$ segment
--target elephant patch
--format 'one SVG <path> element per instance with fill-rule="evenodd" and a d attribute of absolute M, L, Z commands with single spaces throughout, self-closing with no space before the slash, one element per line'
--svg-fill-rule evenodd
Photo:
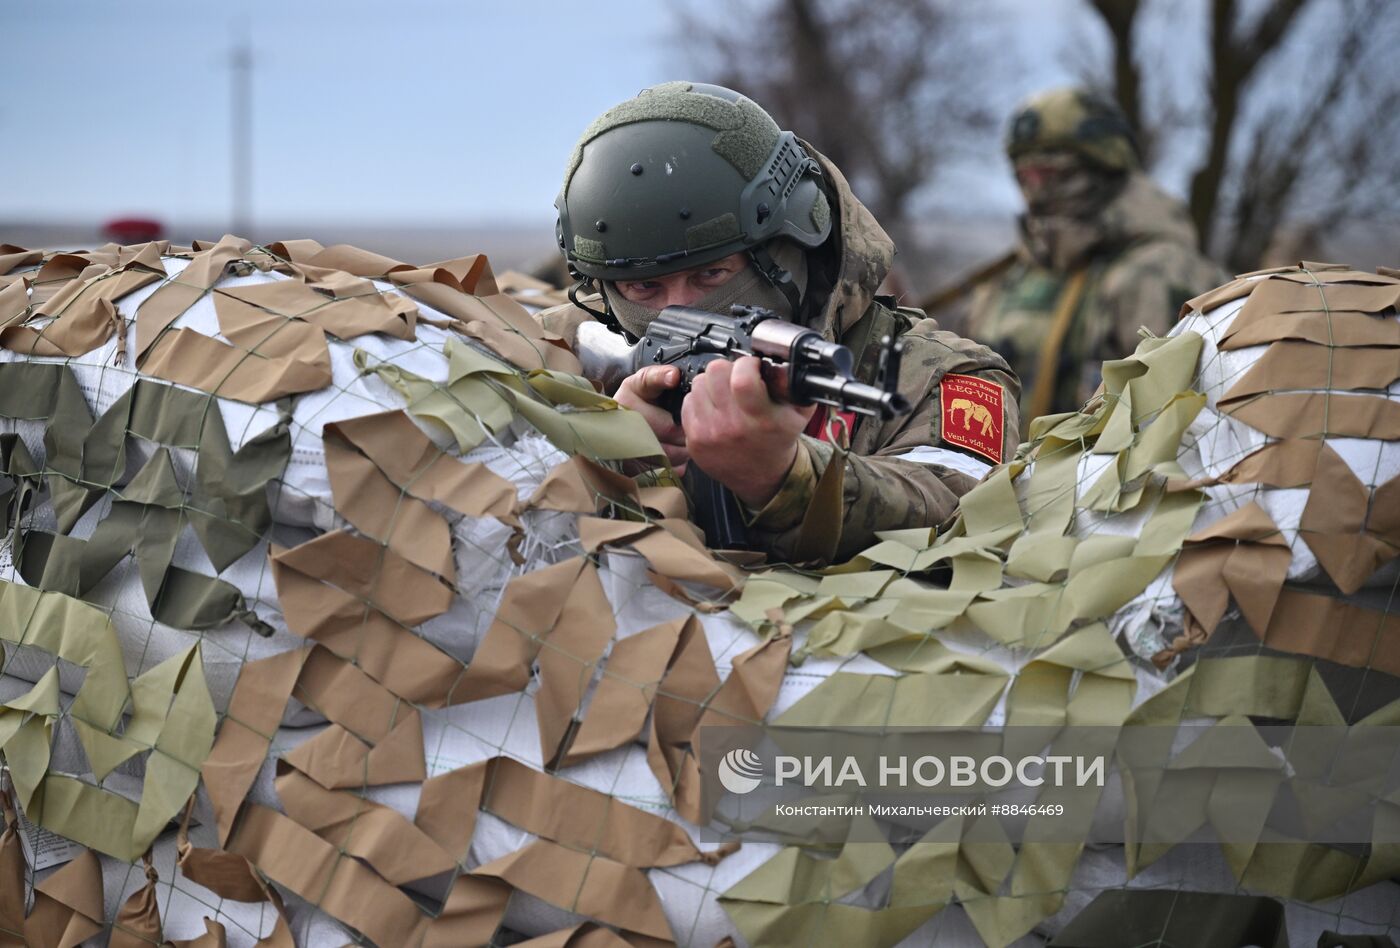
<path fill-rule="evenodd" d="M 996 383 L 969 375 L 949 374 L 944 377 L 940 384 L 942 410 L 941 437 L 945 443 L 967 450 L 986 458 L 993 463 L 1001 463 L 1003 451 L 1004 389 Z"/>

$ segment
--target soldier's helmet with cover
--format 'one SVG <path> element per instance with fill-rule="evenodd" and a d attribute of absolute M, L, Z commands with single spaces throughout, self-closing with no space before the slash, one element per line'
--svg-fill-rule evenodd
<path fill-rule="evenodd" d="M 1127 117 L 1112 99 L 1091 90 L 1071 87 L 1049 90 L 1032 96 L 1017 109 L 1007 129 L 1006 150 L 1012 160 L 1035 152 L 1068 151 L 1081 156 L 1097 167 L 1110 172 L 1125 172 L 1138 169 L 1141 163 L 1138 143 Z"/>
<path fill-rule="evenodd" d="M 820 170 L 792 132 L 784 131 L 760 106 L 733 90 L 710 84 L 671 81 L 648 89 L 607 111 L 589 126 L 573 150 L 558 199 L 557 239 L 572 272 L 582 278 L 597 281 L 640 281 L 692 268 L 746 251 L 762 274 L 779 283 L 787 276 L 763 248 L 769 241 L 784 237 L 807 249 L 823 244 L 831 231 L 831 208 L 819 182 Z"/>

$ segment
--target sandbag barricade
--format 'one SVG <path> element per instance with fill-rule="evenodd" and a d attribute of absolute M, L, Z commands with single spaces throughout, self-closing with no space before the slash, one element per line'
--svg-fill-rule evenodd
<path fill-rule="evenodd" d="M 1243 864 L 1128 848 L 991 846 L 957 821 L 912 848 L 852 844 L 836 854 L 702 833 L 696 733 L 723 724 L 865 725 L 1168 721 L 1211 715 L 1348 718 L 1331 682 L 1332 666 L 1372 670 L 1371 692 L 1390 682 L 1390 616 L 1338 594 L 1386 589 L 1398 541 L 1389 514 L 1395 397 L 1395 279 L 1315 266 L 1251 276 L 1196 302 L 1178 331 L 1105 368 L 1104 396 L 1079 413 L 1041 421 L 1020 454 L 971 493 L 954 525 L 896 530 L 852 562 L 823 571 L 742 570 L 705 550 L 646 425 L 580 380 L 574 356 L 498 288 L 482 256 L 417 267 L 360 250 L 295 240 L 259 247 L 231 238 L 185 249 L 158 243 L 77 253 L 0 251 L 0 442 L 7 541 L 0 594 L 0 749 L 8 773 L 0 863 L 0 944 L 223 945 L 478 945 L 527 936 L 540 945 L 1015 943 L 1087 943 L 1138 886 L 1203 891 L 1200 904 L 1254 932 L 1274 933 L 1283 916 L 1303 929 L 1397 934 L 1394 855 L 1383 848 L 1302 876 L 1321 857 L 1259 845 Z M 1340 503 L 1313 503 L 1318 481 L 1341 485 Z M 1245 885 L 1254 901 L 1208 900 Z"/>

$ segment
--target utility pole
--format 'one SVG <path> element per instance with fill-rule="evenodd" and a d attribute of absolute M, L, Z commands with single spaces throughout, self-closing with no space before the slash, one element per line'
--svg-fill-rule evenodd
<path fill-rule="evenodd" d="M 253 61 L 252 46 L 245 20 L 243 34 L 235 43 L 230 58 L 231 82 L 231 200 L 231 231 L 238 236 L 249 237 L 251 225 L 250 215 L 252 160 L 252 117 L 251 84 Z"/>

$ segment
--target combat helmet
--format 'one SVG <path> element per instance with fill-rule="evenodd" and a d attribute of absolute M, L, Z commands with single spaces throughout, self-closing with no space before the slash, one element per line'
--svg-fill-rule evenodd
<path fill-rule="evenodd" d="M 709 263 L 737 252 L 747 251 L 761 272 L 777 285 L 787 276 L 762 246 L 780 236 L 810 249 L 823 243 L 831 231 L 831 208 L 819 182 L 821 171 L 792 132 L 784 131 L 762 108 L 733 90 L 710 84 L 670 82 L 649 88 L 604 113 L 588 127 L 573 150 L 556 205 L 558 243 L 573 273 L 588 280 L 645 280 Z"/>
<path fill-rule="evenodd" d="M 1061 88 L 1035 94 L 1018 108 L 1007 129 L 1006 150 L 1012 159 L 1034 151 L 1069 150 L 1078 153 L 1103 169 L 1122 172 L 1140 167 L 1140 151 L 1131 126 L 1121 109 L 1108 97 L 1084 88 Z"/>

